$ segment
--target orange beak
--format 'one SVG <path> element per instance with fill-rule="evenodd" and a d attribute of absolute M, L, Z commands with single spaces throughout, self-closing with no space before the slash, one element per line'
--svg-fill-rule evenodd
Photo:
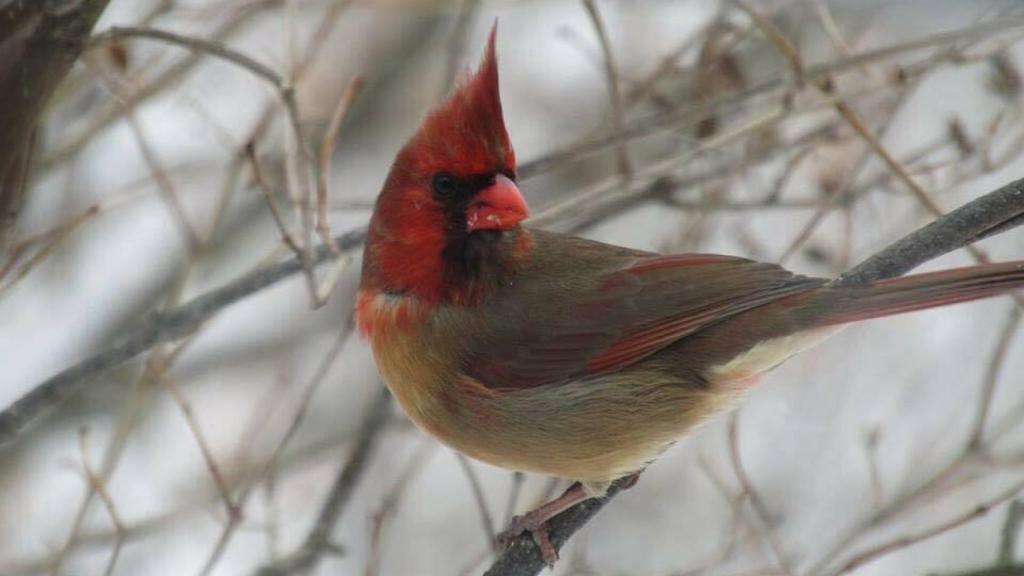
<path fill-rule="evenodd" d="M 528 216 L 528 209 L 524 198 L 518 188 L 512 180 L 502 174 L 498 174 L 493 184 L 479 192 L 469 205 L 466 211 L 468 231 L 508 229 L 516 225 Z"/>

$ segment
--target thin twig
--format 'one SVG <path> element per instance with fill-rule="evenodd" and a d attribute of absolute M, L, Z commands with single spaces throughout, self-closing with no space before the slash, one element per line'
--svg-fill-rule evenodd
<path fill-rule="evenodd" d="M 133 110 L 126 110 L 125 114 L 140 152 L 151 173 L 161 197 L 168 207 L 174 222 L 180 230 L 187 250 L 192 253 L 198 250 L 202 243 L 198 234 L 189 220 L 179 197 L 173 185 L 155 152 L 150 146 L 141 124 Z"/>
<path fill-rule="evenodd" d="M 394 516 L 408 487 L 429 459 L 436 451 L 437 443 L 429 442 L 423 444 L 417 449 L 399 474 L 397 479 L 382 499 L 380 507 L 374 515 L 371 529 L 368 559 L 366 565 L 365 576 L 375 576 L 379 573 L 382 560 L 382 547 L 384 530 L 388 520 Z"/>
<path fill-rule="evenodd" d="M 207 468 L 228 513 L 229 518 L 238 518 L 241 513 L 237 505 L 232 501 L 229 487 L 197 420 L 190 402 L 186 398 L 181 390 L 167 372 L 165 367 L 150 362 L 150 369 L 153 373 L 154 378 L 170 393 L 182 414 L 191 433 L 195 440 Z"/>
<path fill-rule="evenodd" d="M 293 83 L 269 67 L 246 55 L 216 41 L 179 34 L 154 28 L 124 27 L 114 27 L 109 30 L 92 38 L 91 45 L 102 45 L 109 42 L 127 39 L 145 39 L 163 42 L 210 55 L 245 69 L 270 84 L 276 91 L 284 107 L 291 129 L 291 134 L 296 150 L 295 155 L 289 155 L 287 159 L 300 164 L 293 170 L 301 183 L 298 206 L 303 224 L 302 263 L 307 275 L 310 286 L 312 306 L 319 307 L 325 300 L 320 296 L 312 270 L 314 266 L 309 235 L 312 226 L 308 225 L 312 220 L 312 205 L 309 201 L 310 189 L 303 176 L 309 168 L 319 173 L 319 167 L 310 157 L 301 123 Z"/>
<path fill-rule="evenodd" d="M 114 528 L 115 537 L 111 554 L 104 575 L 108 576 L 112 575 L 125 540 L 125 525 L 118 513 L 113 500 L 102 478 L 96 473 L 91 461 L 89 443 L 89 433 L 87 427 L 79 430 L 79 447 L 83 470 L 91 488 L 103 502 Z"/>
<path fill-rule="evenodd" d="M 849 57 L 855 53 L 840 30 L 833 16 L 831 9 L 826 0 L 810 0 L 814 5 L 819 21 L 833 43 L 843 56 Z"/>
<path fill-rule="evenodd" d="M 628 179 L 633 172 L 632 163 L 629 156 L 627 140 L 624 136 L 624 111 L 618 69 L 608 34 L 595 0 L 583 0 L 584 6 L 595 30 L 602 50 L 606 81 L 611 105 L 611 115 L 613 135 L 616 141 L 616 154 L 619 172 L 624 179 Z"/>
<path fill-rule="evenodd" d="M 812 82 L 833 74 L 860 67 L 866 64 L 920 50 L 981 38 L 989 38 L 995 34 L 1024 27 L 1024 18 L 1004 18 L 999 20 L 948 32 L 943 32 L 904 42 L 862 52 L 853 56 L 806 67 L 803 76 L 804 82 Z M 750 103 L 753 98 L 761 96 L 775 96 L 789 88 L 783 76 L 779 76 L 737 92 L 728 93 L 705 102 L 697 103 L 684 109 L 655 114 L 635 121 L 625 128 L 620 136 L 628 140 L 644 138 L 658 132 L 676 130 L 682 122 L 732 110 L 741 105 Z M 615 136 L 602 136 L 579 143 L 537 159 L 520 165 L 516 171 L 522 179 L 599 153 L 618 144 Z"/>
<path fill-rule="evenodd" d="M 1022 517 L 1024 517 L 1024 504 L 1019 500 L 1015 500 L 1010 503 L 1004 523 L 1001 535 L 999 553 L 997 559 L 997 564 L 1001 566 L 1007 566 L 1012 564 L 1015 560 L 1015 550 Z"/>
<path fill-rule="evenodd" d="M 487 539 L 488 545 L 494 548 L 497 542 L 496 534 L 493 520 L 488 506 L 486 500 L 481 482 L 467 457 L 460 453 L 455 453 L 456 458 L 464 472 L 470 487 L 480 515 L 483 532 Z"/>
<path fill-rule="evenodd" d="M 120 106 L 107 106 L 87 118 L 88 126 L 58 144 L 40 160 L 39 171 L 47 171 L 79 153 L 92 141 L 94 137 L 119 120 L 124 109 Z M 130 96 L 133 105 L 137 106 L 158 95 L 165 93 L 167 88 L 176 84 L 202 61 L 202 53 L 193 53 L 165 70 L 153 80 L 148 82 Z M 223 40 L 232 36 L 250 22 L 263 13 L 284 4 L 286 0 L 260 0 L 246 3 L 233 11 L 234 15 L 227 19 L 210 33 L 210 37 Z M 100 48 L 98 44 L 90 44 L 91 48 Z"/>
<path fill-rule="evenodd" d="M 319 176 L 317 192 L 318 207 L 316 228 L 321 241 L 336 254 L 340 254 L 340 249 L 334 242 L 331 232 L 328 219 L 328 210 L 330 194 L 330 164 L 333 156 L 335 143 L 343 121 L 354 100 L 360 93 L 364 85 L 363 77 L 357 76 L 349 83 L 338 102 L 331 117 L 328 127 L 323 136 L 319 150 Z"/>
<path fill-rule="evenodd" d="M 790 69 L 794 76 L 795 82 L 798 86 L 803 83 L 804 69 L 799 51 L 773 22 L 749 6 L 741 0 L 736 0 L 736 6 L 742 10 L 776 47 L 788 63 Z"/>
<path fill-rule="evenodd" d="M 734 411 L 730 416 L 728 428 L 728 437 L 730 460 L 735 474 L 755 513 L 760 529 L 768 543 L 776 564 L 781 572 L 787 575 L 792 576 L 793 572 L 781 543 L 770 519 L 770 514 L 753 485 L 743 466 L 739 446 L 739 422 L 738 411 Z"/>
<path fill-rule="evenodd" d="M 514 516 L 523 484 L 525 480 L 525 474 L 519 471 L 515 471 L 511 473 L 511 484 L 504 514 L 501 526 L 508 526 Z"/>
<path fill-rule="evenodd" d="M 10 251 L 9 259 L 0 270 L 0 281 L 13 269 L 24 253 L 33 243 L 46 242 L 28 260 L 24 262 L 5 284 L 0 285 L 0 297 L 24 278 L 68 239 L 80 226 L 100 213 L 100 205 L 94 204 L 87 209 L 55 227 L 50 230 L 34 235 L 21 241 L 15 242 Z"/>
<path fill-rule="evenodd" d="M 920 531 L 902 536 L 875 546 L 859 553 L 846 561 L 831 574 L 838 576 L 851 572 L 856 569 L 894 551 L 914 545 L 967 523 L 986 514 L 995 507 L 1019 494 L 1024 488 L 1024 481 L 1018 481 L 991 498 L 979 504 L 964 512 L 936 525 Z"/>
<path fill-rule="evenodd" d="M 345 323 L 342 328 L 304 387 L 295 412 L 288 426 L 262 467 L 261 479 L 265 479 L 269 487 L 272 483 L 285 451 L 304 422 L 313 397 L 335 363 L 351 333 L 351 323 Z M 241 515 L 229 518 L 201 571 L 201 576 L 206 576 L 212 573 L 222 556 L 240 523 Z M 251 484 L 240 492 L 236 502 L 241 509 L 248 500 L 256 484 Z"/>
<path fill-rule="evenodd" d="M 480 0 L 461 0 L 456 21 L 447 47 L 447 54 L 445 60 L 445 72 L 443 76 L 440 96 L 444 96 L 456 82 L 459 69 L 460 59 L 464 51 L 464 46 L 467 36 L 480 4 Z"/>
<path fill-rule="evenodd" d="M 738 495 L 731 494 L 725 483 L 714 470 L 709 461 L 702 454 L 698 456 L 698 466 L 705 474 L 716 492 L 729 508 L 730 512 L 729 526 L 725 531 L 724 538 L 717 539 L 717 544 L 710 557 L 699 564 L 690 568 L 677 572 L 673 572 L 671 576 L 699 576 L 705 574 L 714 567 L 720 565 L 735 554 L 742 534 L 744 530 L 744 523 L 749 530 L 749 522 L 744 522 L 745 516 L 742 512 L 742 506 L 747 494 L 741 491 Z M 775 573 L 773 569 L 763 571 L 767 573 Z"/>
<path fill-rule="evenodd" d="M 978 410 L 968 441 L 968 448 L 977 448 L 981 446 L 985 432 L 995 390 L 1000 374 L 1003 369 L 1010 346 L 1021 325 L 1024 315 L 1019 308 L 1014 308 L 1008 316 L 999 337 L 986 370 L 979 399 Z"/>
<path fill-rule="evenodd" d="M 877 505 L 881 504 L 883 497 L 883 489 L 878 461 L 878 448 L 881 438 L 881 429 L 874 427 L 865 432 L 863 436 L 863 445 L 868 467 L 868 477 L 874 503 Z"/>
<path fill-rule="evenodd" d="M 280 233 L 282 241 L 293 253 L 298 258 L 303 258 L 302 248 L 297 244 L 284 221 L 283 216 L 275 198 L 274 192 L 264 174 L 255 151 L 255 146 L 254 142 L 248 142 L 244 149 L 252 170 L 253 177 L 263 194 L 265 202 Z"/>
<path fill-rule="evenodd" d="M 259 568 L 254 574 L 258 576 L 281 576 L 312 570 L 325 554 L 339 554 L 343 550 L 331 540 L 331 534 L 337 521 L 344 509 L 366 467 L 380 431 L 387 419 L 390 406 L 390 395 L 383 386 L 368 410 L 360 428 L 353 451 L 348 461 L 341 469 L 315 522 L 301 546 L 291 554 Z"/>
<path fill-rule="evenodd" d="M 289 89 L 284 79 L 274 70 L 242 53 L 226 46 L 220 42 L 196 37 L 188 36 L 154 28 L 128 27 L 113 27 L 108 30 L 93 37 L 90 41 L 90 48 L 121 40 L 136 38 L 155 40 L 176 45 L 191 50 L 208 54 L 232 63 L 248 70 L 275 86 L 280 92 L 285 93 Z"/>

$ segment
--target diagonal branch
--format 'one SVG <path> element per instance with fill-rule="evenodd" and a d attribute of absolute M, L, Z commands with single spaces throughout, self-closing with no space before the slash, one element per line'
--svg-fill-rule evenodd
<path fill-rule="evenodd" d="M 337 476 L 330 492 L 304 542 L 296 551 L 276 561 L 260 567 L 253 576 L 284 576 L 295 573 L 305 573 L 312 570 L 324 555 L 341 553 L 342 549 L 331 540 L 331 534 L 338 519 L 343 511 L 367 465 L 376 440 L 387 419 L 391 402 L 387 389 L 381 386 L 360 427 L 352 454 Z"/>
<path fill-rule="evenodd" d="M 12 440 L 31 422 L 81 388 L 92 378 L 109 369 L 120 365 L 159 344 L 173 341 L 188 335 L 221 310 L 303 270 L 303 262 L 298 258 L 291 259 L 257 269 L 219 288 L 212 290 L 168 311 L 151 315 L 121 341 L 60 372 L 39 384 L 0 413 L 0 447 Z M 365 236 L 365 227 L 339 235 L 335 240 L 340 249 L 345 251 L 354 249 L 361 245 Z M 313 250 L 312 265 L 318 265 L 337 259 L 325 245 Z"/>
<path fill-rule="evenodd" d="M 82 51 L 93 26 L 110 0 L 82 0 L 73 6 L 54 7 L 48 2 L 16 2 L 0 3 L 0 131 L 4 143 L 0 150 L 0 249 L 5 249 L 26 194 L 29 166 L 35 139 L 34 135 L 38 119 L 51 95 L 67 74 Z"/>

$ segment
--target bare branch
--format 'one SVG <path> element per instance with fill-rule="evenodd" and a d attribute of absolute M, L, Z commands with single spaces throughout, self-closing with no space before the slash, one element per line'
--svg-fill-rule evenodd
<path fill-rule="evenodd" d="M 255 576 L 282 576 L 306 571 L 315 567 L 324 554 L 339 554 L 343 550 L 331 540 L 331 534 L 337 521 L 355 488 L 356 484 L 368 464 L 369 458 L 380 430 L 386 421 L 390 406 L 390 395 L 383 386 L 367 412 L 358 434 L 355 446 L 349 460 L 341 469 L 315 523 L 301 547 L 291 554 L 277 561 L 262 567 L 255 572 Z"/>
<path fill-rule="evenodd" d="M 1014 309 L 1007 318 L 996 345 L 986 371 L 978 406 L 978 411 L 968 443 L 968 449 L 975 449 L 981 446 L 985 431 L 997 381 L 1004 366 L 1010 346 L 1021 325 L 1024 315 L 1019 307 Z"/>
<path fill-rule="evenodd" d="M 468 481 L 481 518 L 481 522 L 484 533 L 490 546 L 495 546 L 497 541 L 494 523 L 484 495 L 483 488 L 480 480 L 467 457 L 460 453 L 456 453 L 456 458 L 464 472 Z"/>
<path fill-rule="evenodd" d="M 584 0 L 582 1 L 598 37 L 602 52 L 608 92 L 611 104 L 611 113 L 613 137 L 616 141 L 616 148 L 618 167 L 619 171 L 623 178 L 628 178 L 633 170 L 629 155 L 627 140 L 623 135 L 624 125 L 624 108 L 618 69 L 608 34 L 595 0 Z"/>
<path fill-rule="evenodd" d="M 257 269 L 219 288 L 197 297 L 186 303 L 163 312 L 157 312 L 150 316 L 136 329 L 130 332 L 119 342 L 62 371 L 36 386 L 0 413 L 0 446 L 14 439 L 26 425 L 82 387 L 93 377 L 109 369 L 124 363 L 158 344 L 177 340 L 193 332 L 218 312 L 236 302 L 303 270 L 303 263 L 297 257 L 282 262 Z M 342 250 L 351 250 L 361 245 L 366 230 L 362 228 L 337 236 L 335 241 Z M 314 252 L 312 262 L 317 265 L 336 259 L 326 246 L 320 246 Z"/>
<path fill-rule="evenodd" d="M 362 76 L 357 76 L 348 85 L 336 106 L 327 129 L 322 138 L 319 153 L 319 177 L 317 191 L 318 208 L 317 215 L 317 231 L 321 241 L 336 253 L 340 252 L 338 246 L 334 243 L 328 220 L 328 210 L 330 190 L 330 163 L 333 156 L 335 142 L 344 119 L 353 102 L 362 90 L 364 83 Z"/>
<path fill-rule="evenodd" d="M 847 561 L 832 573 L 837 576 L 848 573 L 890 552 L 910 546 L 967 523 L 986 514 L 995 507 L 1019 494 L 1024 488 L 1024 481 L 1018 481 L 991 498 L 969 510 L 932 527 L 885 542 L 862 552 Z"/>
<path fill-rule="evenodd" d="M 786 556 L 785 551 L 771 523 L 769 514 L 766 506 L 755 489 L 742 463 L 739 446 L 739 420 L 738 411 L 734 411 L 729 417 L 728 435 L 730 459 L 735 474 L 748 498 L 759 524 L 759 528 L 768 543 L 780 571 L 789 576 L 793 576 L 793 571 Z"/>
<path fill-rule="evenodd" d="M 174 381 L 167 373 L 166 367 L 157 362 L 151 362 L 149 366 L 154 378 L 169 392 L 177 405 L 184 419 L 200 450 L 204 462 L 231 519 L 239 517 L 241 513 L 239 507 L 231 499 L 230 490 L 203 432 L 196 418 L 191 404 Z"/>
<path fill-rule="evenodd" d="M 83 469 L 92 491 L 96 493 L 103 502 L 115 531 L 115 537 L 111 554 L 104 576 L 109 576 L 113 573 L 125 539 L 125 525 L 116 509 L 114 502 L 102 478 L 97 474 L 91 460 L 89 442 L 89 433 L 87 428 L 82 428 L 79 433 L 79 446 Z"/>
<path fill-rule="evenodd" d="M 5 251 L 26 194 L 29 168 L 35 141 L 35 132 L 38 119 L 54 91 L 62 81 L 78 58 L 95 23 L 110 0 L 83 0 L 70 7 L 55 8 L 44 2 L 8 2 L 0 7 L 0 85 L 0 131 L 5 143 L 0 153 L 0 251 Z"/>

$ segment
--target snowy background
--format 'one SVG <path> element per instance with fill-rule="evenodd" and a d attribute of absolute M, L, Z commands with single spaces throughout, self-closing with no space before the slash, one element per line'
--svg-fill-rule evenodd
<path fill-rule="evenodd" d="M 752 503 L 730 457 L 729 416 L 725 414 L 676 445 L 573 539 L 555 574 L 821 574 L 834 572 L 864 550 L 939 527 L 998 497 L 1023 477 L 1024 345 L 1009 297 L 856 325 L 775 371 L 738 409 L 737 448 L 759 505 Z M 360 264 L 356 253 L 323 307 L 313 310 L 301 274 L 218 313 L 195 335 L 103 374 L 0 454 L 0 574 L 103 574 L 116 544 L 121 543 L 115 574 L 244 574 L 301 546 L 380 386 L 367 345 L 347 330 Z M 186 301 L 265 263 L 289 257 L 241 150 L 268 109 L 273 120 L 257 138 L 257 150 L 275 190 L 285 189 L 289 128 L 272 87 L 243 69 L 205 56 L 156 96 L 138 98 L 139 91 L 191 57 L 188 51 L 145 39 L 94 48 L 76 68 L 48 113 L 32 189 L 17 234 L 31 249 L 0 280 L 0 406 L 6 406 L 39 382 L 124 335 L 149 312 Z M 637 174 L 670 157 L 669 175 L 698 182 L 663 194 L 634 195 L 594 222 L 569 213 L 549 227 L 644 249 L 722 252 L 778 262 L 802 273 L 832 276 L 932 219 L 811 85 L 797 86 L 776 46 L 739 6 L 700 0 L 602 1 L 597 2 L 618 68 L 627 126 L 660 116 L 680 118 L 698 102 L 782 78 L 780 86 L 719 109 L 711 133 L 698 133 L 693 115 L 628 144 Z M 341 127 L 331 165 L 331 228 L 337 233 L 363 225 L 394 153 L 451 84 L 451 70 L 476 65 L 495 18 L 506 123 L 521 164 L 613 133 L 602 47 L 582 2 L 478 2 L 184 1 L 166 3 L 113 0 L 96 30 L 144 24 L 223 42 L 295 81 L 302 126 L 316 147 L 346 86 L 359 74 L 365 83 Z M 1005 24 L 1006 29 L 844 67 L 833 79 L 837 90 L 943 209 L 951 209 L 1022 175 L 1021 43 L 1024 11 L 1011 2 L 803 0 L 748 3 L 798 45 L 805 67 L 978 25 Z M 512 473 L 472 461 L 468 472 L 453 453 L 414 429 L 394 407 L 332 536 L 345 553 L 321 559 L 316 574 L 477 574 L 489 566 L 490 547 L 470 480 L 479 481 L 494 529 L 501 529 L 516 481 Z M 1007 511 L 1005 498 L 985 515 L 862 564 L 854 574 L 954 574 L 995 565 Z M 618 177 L 613 146 L 530 173 L 521 186 L 535 212 Z M 243 521 L 233 530 L 200 444 L 174 393 L 180 393 L 234 501 L 245 498 Z M 87 500 L 80 429 L 88 429 L 85 448 L 119 516 L 118 528 L 102 498 Z M 980 244 L 993 260 L 1024 259 L 1024 231 L 1016 230 Z M 526 475 L 514 508 L 523 511 L 552 491 L 550 479 Z M 979 450 L 965 452 L 988 380 L 996 383 Z M 299 427 L 267 475 L 267 460 L 295 420 L 311 381 L 317 386 Z M 963 249 L 928 265 L 932 269 L 972 263 Z M 846 196 L 796 245 L 819 207 Z M 786 102 L 785 119 L 745 130 Z M 204 246 L 190 253 L 182 227 L 193 228 Z M 278 194 L 289 226 L 299 229 L 284 192 Z M 336 348 L 340 352 L 320 382 L 317 369 Z M 775 202 L 756 207 L 786 175 Z M 224 534 L 223 554 L 211 561 Z"/>

